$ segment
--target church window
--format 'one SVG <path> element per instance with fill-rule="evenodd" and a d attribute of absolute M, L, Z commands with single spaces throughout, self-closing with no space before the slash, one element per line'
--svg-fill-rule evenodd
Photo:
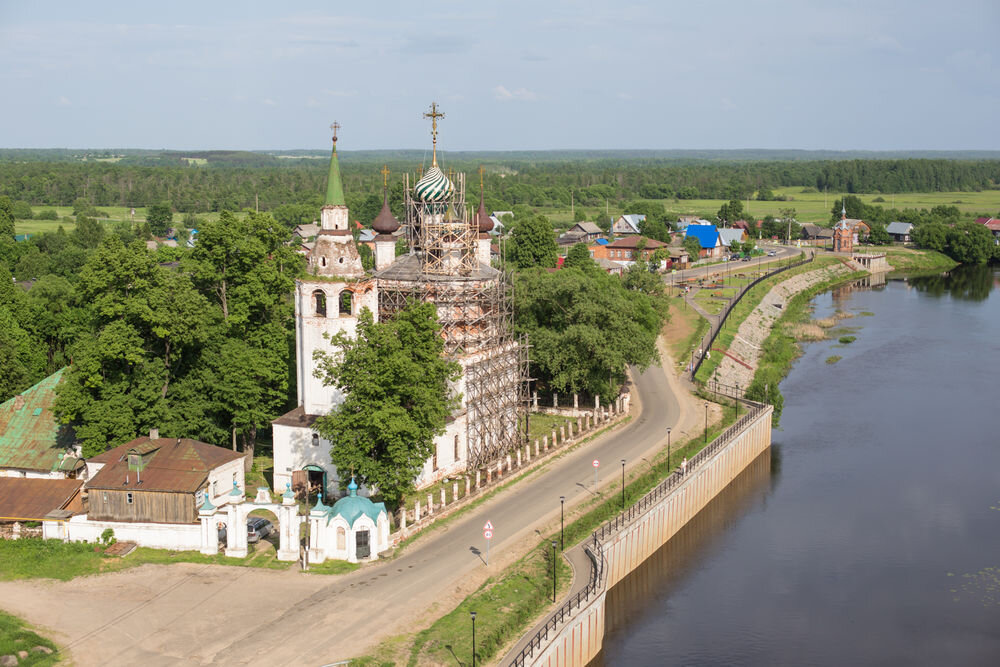
<path fill-rule="evenodd" d="M 438 457 L 436 449 L 432 460 L 432 465 L 433 471 L 437 471 L 438 469 Z"/>
<path fill-rule="evenodd" d="M 327 312 L 326 307 L 326 294 L 320 290 L 316 290 L 313 294 L 314 306 L 315 314 L 320 317 L 326 317 Z"/>
<path fill-rule="evenodd" d="M 312 445 L 318 447 L 319 445 L 320 438 L 318 434 L 313 432 L 312 437 Z"/>
<path fill-rule="evenodd" d="M 218 496 L 218 482 L 219 481 L 215 480 L 212 483 L 212 495 L 214 496 Z"/>
<path fill-rule="evenodd" d="M 454 437 L 454 460 L 457 461 L 459 460 L 459 436 L 456 434 Z"/>
<path fill-rule="evenodd" d="M 339 311 L 341 316 L 348 317 L 352 315 L 352 306 L 353 294 L 348 290 L 343 290 L 340 295 Z"/>
<path fill-rule="evenodd" d="M 342 551 L 346 550 L 346 530 L 342 527 L 337 527 L 337 550 Z"/>
<path fill-rule="evenodd" d="M 322 267 L 326 267 L 326 259 L 325 257 L 321 257 L 320 261 Z"/>

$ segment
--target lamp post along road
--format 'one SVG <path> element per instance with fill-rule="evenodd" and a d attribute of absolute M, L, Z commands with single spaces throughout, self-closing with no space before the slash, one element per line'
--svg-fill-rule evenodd
<path fill-rule="evenodd" d="M 475 611 L 470 611 L 470 615 L 472 623 L 472 667 L 475 667 L 476 661 L 476 651 L 475 628 L 475 623 L 477 612 Z"/>
<path fill-rule="evenodd" d="M 553 577 L 552 602 L 555 603 L 556 599 L 556 543 L 554 540 L 551 542 L 552 548 L 552 555 L 553 573 Z"/>
<path fill-rule="evenodd" d="M 625 508 L 625 466 L 626 460 L 621 458 L 622 474 L 622 512 Z"/>
<path fill-rule="evenodd" d="M 708 440 L 707 441 L 708 429 L 708 413 L 709 405 L 706 401 L 705 406 L 705 428 L 704 443 L 707 444 Z"/>
<path fill-rule="evenodd" d="M 564 512 L 565 496 L 560 496 L 561 509 L 560 510 L 560 551 L 564 550 Z"/>
<path fill-rule="evenodd" d="M 667 429 L 668 443 L 667 441 L 668 459 L 668 472 L 671 468 L 671 429 L 669 426 Z"/>

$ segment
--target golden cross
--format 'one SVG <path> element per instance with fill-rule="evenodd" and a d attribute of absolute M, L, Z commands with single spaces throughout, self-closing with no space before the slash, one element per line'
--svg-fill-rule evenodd
<path fill-rule="evenodd" d="M 336 120 L 329 126 L 333 131 L 333 142 L 336 143 L 337 141 L 337 133 L 341 126 Z"/>
<path fill-rule="evenodd" d="M 446 115 L 442 112 L 439 112 L 436 102 L 432 102 L 429 112 L 424 112 L 423 117 L 432 119 L 432 137 L 433 143 L 432 166 L 437 166 L 436 157 L 437 125 L 438 118 L 442 118 Z"/>
<path fill-rule="evenodd" d="M 480 176 L 480 180 L 481 192 L 483 189 L 483 177 L 485 172 L 485 168 L 481 165 L 478 170 Z"/>
<path fill-rule="evenodd" d="M 383 176 L 383 183 L 384 189 L 387 188 L 387 179 L 390 173 L 391 173 L 386 164 L 384 164 L 380 172 Z"/>

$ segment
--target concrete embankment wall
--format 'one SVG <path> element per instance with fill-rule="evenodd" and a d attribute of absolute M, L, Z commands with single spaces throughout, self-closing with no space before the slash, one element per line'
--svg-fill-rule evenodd
<path fill-rule="evenodd" d="M 548 667 L 585 667 L 601 650 L 605 628 L 605 593 L 657 551 L 764 451 L 771 445 L 772 406 L 766 406 L 736 435 L 709 458 L 688 472 L 687 478 L 639 517 L 605 539 L 601 548 L 605 561 L 603 590 L 585 602 L 525 664 Z M 590 573 L 576 572 L 575 577 L 588 577 Z"/>

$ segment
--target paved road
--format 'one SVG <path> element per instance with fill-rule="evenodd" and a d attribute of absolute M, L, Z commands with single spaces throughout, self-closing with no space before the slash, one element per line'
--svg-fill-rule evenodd
<path fill-rule="evenodd" d="M 69 648 L 77 665 L 274 664 L 321 665 L 370 652 L 383 638 L 425 627 L 514 560 L 541 537 L 558 529 L 560 494 L 567 497 L 567 510 L 593 493 L 593 458 L 601 459 L 600 478 L 614 494 L 621 474 L 620 459 L 625 458 L 629 470 L 664 446 L 667 425 L 674 426 L 674 437 L 700 429 L 704 413 L 682 392 L 673 390 L 662 368 L 654 367 L 636 377 L 632 422 L 542 465 L 525 482 L 508 489 L 444 527 L 431 531 L 394 560 L 339 577 L 197 565 L 147 566 L 119 573 L 64 582 L 0 582 L 1 606 L 40 626 L 52 629 L 53 638 Z M 495 527 L 489 568 L 482 562 L 482 527 L 488 517 Z"/>
<path fill-rule="evenodd" d="M 679 283 L 690 278 L 696 278 L 715 273 L 724 273 L 729 269 L 736 271 L 756 270 L 760 266 L 779 261 L 801 254 L 803 250 L 799 248 L 784 246 L 765 246 L 765 250 L 774 250 L 777 254 L 772 257 L 764 256 L 747 262 L 737 261 L 731 265 L 727 262 L 705 266 L 700 266 L 671 273 L 664 274 L 664 280 L 668 283 Z"/>

